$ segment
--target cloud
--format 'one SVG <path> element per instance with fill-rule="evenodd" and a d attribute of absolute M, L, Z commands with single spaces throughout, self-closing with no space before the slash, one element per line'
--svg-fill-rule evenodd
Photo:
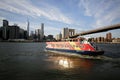
<path fill-rule="evenodd" d="M 92 17 L 96 20 L 95 21 L 93 24 L 92 22 L 92 26 L 99 27 L 100 26 L 109 25 L 115 23 L 115 20 L 120 19 L 120 13 L 119 15 L 120 11 L 120 0 L 80 0 L 80 2 L 79 6 L 84 8 L 84 13 L 85 11 L 84 15 L 87 16 Z"/>
<path fill-rule="evenodd" d="M 73 23 L 72 22 L 72 20 L 70 19 L 62 13 L 59 9 L 55 7 L 50 5 L 45 5 L 44 3 L 43 7 L 38 7 L 33 4 L 30 0 L 19 0 L 21 1 L 15 0 L 10 1 L 8 0 L 1 0 L 0 3 L 0 9 L 14 13 L 25 15 L 35 17 L 42 17 L 46 18 L 50 20 L 53 20 L 69 24 Z"/>

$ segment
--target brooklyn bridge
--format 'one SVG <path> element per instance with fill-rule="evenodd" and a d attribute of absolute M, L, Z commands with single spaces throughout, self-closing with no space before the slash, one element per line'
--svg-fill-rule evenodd
<path fill-rule="evenodd" d="M 90 34 L 103 32 L 116 29 L 120 29 L 120 23 L 118 24 L 117 24 L 106 26 L 96 29 L 83 32 L 80 33 L 72 36 L 69 36 L 69 38 L 74 38 L 78 36 L 81 36 Z"/>

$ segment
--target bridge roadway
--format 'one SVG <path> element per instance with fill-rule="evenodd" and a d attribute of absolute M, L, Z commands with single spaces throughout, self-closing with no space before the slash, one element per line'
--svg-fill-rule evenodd
<path fill-rule="evenodd" d="M 69 38 L 74 38 L 78 36 L 86 35 L 95 33 L 104 32 L 110 30 L 116 29 L 120 29 L 120 22 L 119 24 L 109 25 L 111 26 L 106 26 L 93 30 L 86 31 L 72 36 L 69 36 Z"/>

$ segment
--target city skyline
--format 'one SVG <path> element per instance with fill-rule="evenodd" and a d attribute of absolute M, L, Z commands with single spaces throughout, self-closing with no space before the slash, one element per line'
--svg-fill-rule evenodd
<path fill-rule="evenodd" d="M 65 27 L 72 28 L 78 30 L 78 32 L 81 31 L 85 31 L 93 29 L 102 27 L 103 26 L 119 23 L 120 21 L 120 1 L 118 0 L 108 0 L 110 1 L 102 0 L 103 1 L 97 0 L 68 0 L 61 0 L 60 2 L 57 0 L 23 0 L 19 1 L 15 0 L 10 1 L 6 0 L 1 0 L 0 3 L 0 27 L 2 24 L 2 20 L 5 19 L 9 20 L 11 25 L 15 23 L 18 24 L 21 28 L 26 29 L 27 23 L 27 18 L 29 18 L 30 26 L 30 31 L 37 29 L 38 29 L 41 27 L 41 23 L 45 23 L 45 35 L 49 35 L 50 34 L 55 35 L 59 33 Z M 107 33 L 110 32 L 112 33 L 113 37 L 119 37 L 120 35 L 120 29 L 116 30 L 112 30 L 107 32 Z M 105 36 L 106 32 L 102 33 L 99 33 L 91 35 L 89 36 L 99 36 L 97 35 Z"/>

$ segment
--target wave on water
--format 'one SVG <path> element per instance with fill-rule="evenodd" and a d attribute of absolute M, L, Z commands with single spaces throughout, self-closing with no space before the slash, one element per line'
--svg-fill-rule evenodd
<path fill-rule="evenodd" d="M 86 55 L 75 54 L 67 53 L 67 54 L 64 52 L 53 51 L 51 52 L 52 51 L 47 51 L 48 55 L 52 55 L 57 56 L 61 55 L 66 56 L 76 57 L 86 59 L 93 59 L 102 60 L 115 61 L 120 61 L 120 58 L 115 58 L 109 57 L 105 55 L 92 56 Z"/>

